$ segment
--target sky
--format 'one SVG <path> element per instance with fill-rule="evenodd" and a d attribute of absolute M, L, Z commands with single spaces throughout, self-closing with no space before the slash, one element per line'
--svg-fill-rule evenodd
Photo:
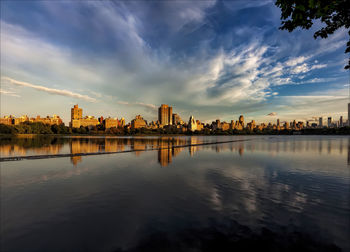
<path fill-rule="evenodd" d="M 239 115 L 244 115 L 246 121 L 254 119 L 258 122 L 269 122 L 299 120 L 311 120 L 315 118 L 332 116 L 337 121 L 342 114 L 347 119 L 347 104 L 349 100 L 349 71 L 344 70 L 348 57 L 344 52 L 348 38 L 347 31 L 342 28 L 326 39 L 313 39 L 313 33 L 323 25 L 317 21 L 310 30 L 297 29 L 291 33 L 280 30 L 280 10 L 274 5 L 274 1 L 62 1 L 27 1 L 1 1 L 1 116 L 10 115 L 46 116 L 56 114 L 62 117 L 67 125 L 70 119 L 70 109 L 75 103 L 83 108 L 83 115 L 122 117 L 129 121 L 140 113 L 147 121 L 157 120 L 157 109 L 162 103 L 171 105 L 176 113 L 186 122 L 191 115 L 205 123 L 218 119 L 225 121 L 238 120 Z"/>

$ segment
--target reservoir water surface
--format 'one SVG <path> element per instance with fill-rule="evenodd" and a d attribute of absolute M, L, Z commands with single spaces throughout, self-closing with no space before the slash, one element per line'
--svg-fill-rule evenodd
<path fill-rule="evenodd" d="M 1 163 L 1 251 L 228 251 L 249 249 L 329 251 L 350 251 L 350 136 L 206 136 L 142 137 L 48 137 L 3 138 L 0 145 Z M 94 155 L 106 152 L 110 154 Z"/>

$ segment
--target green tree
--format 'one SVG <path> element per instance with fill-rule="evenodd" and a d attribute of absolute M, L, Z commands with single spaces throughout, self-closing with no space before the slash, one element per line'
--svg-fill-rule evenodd
<path fill-rule="evenodd" d="M 326 38 L 340 28 L 344 27 L 349 30 L 350 24 L 350 0 L 277 0 L 275 4 L 281 9 L 281 19 L 282 21 L 280 29 L 291 32 L 298 27 L 304 29 L 308 29 L 312 27 L 314 20 L 319 20 L 326 25 L 314 33 L 315 40 L 317 37 Z M 345 53 L 350 53 L 350 39 L 349 39 Z M 350 57 L 348 63 L 345 67 L 345 69 L 350 69 Z M 350 30 L 347 31 L 350 37 Z"/>

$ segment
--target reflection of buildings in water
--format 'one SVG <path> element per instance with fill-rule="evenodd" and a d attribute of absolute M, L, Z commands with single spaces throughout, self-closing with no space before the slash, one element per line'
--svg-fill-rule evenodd
<path fill-rule="evenodd" d="M 283 151 L 286 152 L 287 152 L 288 148 L 288 143 L 289 142 L 285 141 L 283 143 Z"/>
<path fill-rule="evenodd" d="M 189 147 L 189 152 L 190 156 L 193 156 L 195 153 L 196 152 L 200 149 L 197 149 L 200 147 L 196 146 L 191 146 L 194 145 L 198 144 L 200 143 L 198 139 L 195 137 L 191 137 L 190 139 L 190 143 L 188 143 L 192 145 L 190 146 Z"/>
<path fill-rule="evenodd" d="M 159 149 L 158 152 L 158 162 L 159 162 L 161 166 L 167 166 L 168 164 L 172 162 L 172 153 L 170 148 L 168 149 Z"/>
<path fill-rule="evenodd" d="M 239 147 L 238 151 L 240 156 L 242 156 L 244 153 L 244 147 L 243 146 L 239 146 Z"/>
<path fill-rule="evenodd" d="M 331 140 L 328 140 L 327 149 L 328 154 L 331 154 L 331 149 L 332 147 Z"/>
<path fill-rule="evenodd" d="M 276 145 L 275 151 L 277 154 L 280 150 L 280 142 L 278 141 L 274 144 Z"/>
<path fill-rule="evenodd" d="M 82 153 L 90 153 L 99 152 L 100 148 L 100 145 L 92 141 L 91 142 L 89 138 L 88 141 L 79 139 L 78 140 L 74 139 L 75 140 L 71 141 L 70 146 L 71 154 Z"/>
<path fill-rule="evenodd" d="M 319 154 L 323 153 L 322 152 L 323 146 L 323 141 L 321 140 L 319 140 L 318 149 Z"/>
<path fill-rule="evenodd" d="M 54 155 L 59 153 L 63 145 L 59 144 L 53 144 L 48 146 L 34 147 L 29 148 L 15 144 L 13 145 L 0 145 L 0 155 L 5 156 L 16 156 L 18 155 L 23 156 L 27 154 L 27 152 L 32 151 L 36 154 L 46 154 Z"/>
<path fill-rule="evenodd" d="M 117 152 L 118 150 L 118 146 L 116 142 L 110 139 L 105 139 L 105 152 Z"/>
<path fill-rule="evenodd" d="M 180 146 L 185 144 L 186 142 L 185 140 L 177 138 L 173 138 L 165 142 L 162 138 L 160 141 L 158 145 L 158 161 L 161 165 L 162 166 L 166 166 L 170 163 L 172 162 L 172 156 L 176 157 L 180 152 L 184 150 L 184 147 L 177 147 L 175 146 Z"/>
<path fill-rule="evenodd" d="M 134 144 L 133 149 L 135 151 L 135 155 L 138 156 L 145 150 L 147 149 L 146 146 L 146 144 Z"/>
<path fill-rule="evenodd" d="M 165 140 L 164 139 L 160 139 L 160 141 L 158 145 L 158 162 L 159 162 L 161 166 L 166 166 L 170 163 L 172 162 L 172 149 L 171 151 L 172 146 L 172 142 L 169 141 L 169 140 L 165 142 Z"/>
<path fill-rule="evenodd" d="M 339 149 L 341 155 L 343 152 L 343 139 L 341 139 L 340 142 L 340 148 Z"/>
<path fill-rule="evenodd" d="M 294 153 L 296 150 L 296 144 L 295 139 L 292 143 L 292 152 Z"/>
<path fill-rule="evenodd" d="M 75 166 L 80 162 L 82 161 L 82 156 L 72 156 L 70 159 L 72 164 Z"/>
<path fill-rule="evenodd" d="M 0 150 L 1 156 L 5 156 L 20 155 L 25 155 L 26 153 L 26 149 L 20 146 L 16 145 L 2 145 L 1 147 L 0 145 Z"/>
<path fill-rule="evenodd" d="M 173 148 L 172 151 L 172 155 L 175 157 L 181 152 L 185 149 L 182 147 L 176 147 L 178 148 Z"/>
<path fill-rule="evenodd" d="M 93 140 L 89 139 L 72 139 L 72 140 L 70 143 L 70 152 L 71 154 L 84 153 L 90 153 L 99 152 L 100 148 L 100 145 Z M 80 156 L 72 156 L 71 159 L 71 163 L 75 166 L 80 162 L 82 161 L 82 157 Z"/>

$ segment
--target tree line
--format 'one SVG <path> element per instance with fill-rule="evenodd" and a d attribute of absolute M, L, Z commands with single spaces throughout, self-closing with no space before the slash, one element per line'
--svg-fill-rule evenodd
<path fill-rule="evenodd" d="M 172 127 L 168 127 L 160 129 L 150 129 L 144 128 L 132 129 L 127 127 L 113 128 L 105 129 L 103 125 L 88 127 L 72 128 L 68 127 L 63 124 L 59 125 L 50 125 L 39 122 L 25 122 L 18 125 L 10 125 L 0 124 L 0 134 L 9 134 L 13 135 L 20 134 L 57 134 L 68 135 L 72 134 L 81 135 L 151 135 L 171 135 L 175 134 L 190 135 L 246 135 L 250 134 L 257 135 L 282 135 L 305 134 L 309 135 L 312 134 L 322 135 L 327 134 L 331 134 L 350 135 L 350 127 L 334 128 L 305 128 L 299 131 L 291 130 L 277 130 L 266 128 L 262 130 L 257 129 L 257 128 L 252 131 L 248 129 L 238 130 L 228 130 L 224 131 L 220 129 L 213 130 L 206 128 L 200 131 L 182 131 L 182 129 Z"/>

